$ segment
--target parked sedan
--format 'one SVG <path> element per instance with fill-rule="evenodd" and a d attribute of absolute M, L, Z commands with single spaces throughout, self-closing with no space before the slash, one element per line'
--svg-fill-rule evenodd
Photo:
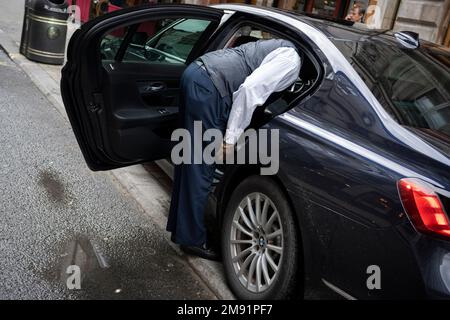
<path fill-rule="evenodd" d="M 338 23 L 272 9 L 238 5 L 219 5 L 211 7 L 180 5 L 157 5 L 122 10 L 86 23 L 71 39 L 61 84 L 64 103 L 75 134 L 88 166 L 93 170 L 107 170 L 169 157 L 172 145 L 170 137 L 178 122 L 179 80 L 186 66 L 205 52 L 260 39 L 285 38 L 296 44 L 303 61 L 298 81 L 286 91 L 272 96 L 266 104 L 256 110 L 251 124 L 253 128 L 280 129 L 280 164 L 278 174 L 271 176 L 260 176 L 260 165 L 227 165 L 212 195 L 215 205 L 213 216 L 220 240 L 225 271 L 229 285 L 239 299 L 275 299 L 300 294 L 308 298 L 329 297 L 329 292 L 350 299 L 450 298 L 450 53 L 438 46 L 418 40 L 411 32 L 393 33 L 363 29 L 356 25 Z"/>

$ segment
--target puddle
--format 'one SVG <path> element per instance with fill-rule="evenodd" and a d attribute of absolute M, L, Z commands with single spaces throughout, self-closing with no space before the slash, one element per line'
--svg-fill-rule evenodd
<path fill-rule="evenodd" d="M 55 202 L 60 203 L 64 203 L 67 198 L 66 190 L 64 185 L 57 174 L 48 170 L 44 170 L 39 172 L 38 179 L 38 185 L 44 189 L 49 198 Z"/>
<path fill-rule="evenodd" d="M 68 290 L 74 291 L 72 293 L 77 294 L 86 299 L 102 297 L 109 298 L 113 295 L 122 292 L 106 258 L 102 253 L 96 243 L 87 237 L 83 236 L 77 236 L 74 240 L 70 241 L 60 255 L 61 261 L 59 267 L 59 282 Z M 70 289 L 67 284 L 68 280 L 74 273 L 73 265 L 79 270 L 81 290 Z"/>
<path fill-rule="evenodd" d="M 51 284 L 56 285 L 58 289 L 65 298 L 72 299 L 181 299 L 188 297 L 195 299 L 211 299 L 215 296 L 172 250 L 163 239 L 156 238 L 145 228 L 137 227 L 129 231 L 134 235 L 130 237 L 122 237 L 105 240 L 105 237 L 83 234 L 72 235 L 72 238 L 56 246 L 57 257 L 53 263 L 44 270 L 39 271 L 40 276 Z M 79 274 L 80 289 L 74 286 L 75 282 L 73 276 L 75 272 Z"/>

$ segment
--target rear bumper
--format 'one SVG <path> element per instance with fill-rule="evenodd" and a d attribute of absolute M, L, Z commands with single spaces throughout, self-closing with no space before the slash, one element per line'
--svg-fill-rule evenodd
<path fill-rule="evenodd" d="M 419 264 L 421 268 L 423 280 L 424 282 L 427 296 L 432 299 L 450 299 L 450 242 L 431 239 L 425 239 L 418 242 L 415 248 L 417 255 Z"/>
<path fill-rule="evenodd" d="M 409 242 L 411 246 L 419 268 L 425 291 L 425 297 L 429 299 L 450 299 L 450 241 L 437 239 L 424 235 L 419 234 L 414 230 L 410 230 Z"/>

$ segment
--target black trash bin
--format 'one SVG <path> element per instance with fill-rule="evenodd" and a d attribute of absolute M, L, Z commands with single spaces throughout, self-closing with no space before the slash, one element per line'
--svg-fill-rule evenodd
<path fill-rule="evenodd" d="M 20 48 L 20 52 L 29 59 L 44 63 L 60 65 L 64 63 L 64 59 L 67 29 L 67 21 L 69 16 L 67 0 L 26 0 L 25 5 L 25 10 L 22 33 Z"/>

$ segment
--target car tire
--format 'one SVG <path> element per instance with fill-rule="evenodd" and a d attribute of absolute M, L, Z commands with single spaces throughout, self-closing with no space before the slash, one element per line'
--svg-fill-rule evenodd
<path fill-rule="evenodd" d="M 299 260 L 299 253 L 298 234 L 293 213 L 285 196 L 277 184 L 271 178 L 259 176 L 251 176 L 243 181 L 232 194 L 228 203 L 223 219 L 223 229 L 221 241 L 224 267 L 228 284 L 237 298 L 249 300 L 282 299 L 290 298 L 296 290 Z"/>

